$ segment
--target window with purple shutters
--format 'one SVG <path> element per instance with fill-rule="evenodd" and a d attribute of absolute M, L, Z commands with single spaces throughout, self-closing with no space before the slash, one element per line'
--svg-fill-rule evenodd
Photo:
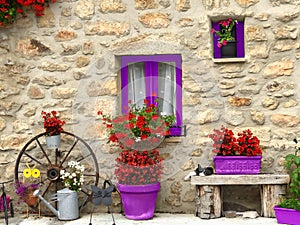
<path fill-rule="evenodd" d="M 159 105 L 161 113 L 170 114 L 174 114 L 176 117 L 176 124 L 170 129 L 172 136 L 178 136 L 182 135 L 182 62 L 181 55 L 177 54 L 172 54 L 168 55 L 139 55 L 121 56 L 121 86 L 122 94 L 121 99 L 122 109 L 122 113 L 127 113 L 129 102 L 137 104 L 138 106 L 142 106 L 145 98 L 147 98 L 153 104 L 155 100 Z"/>
<path fill-rule="evenodd" d="M 236 46 L 236 58 L 244 58 L 245 56 L 244 37 L 244 21 L 238 21 L 238 24 L 237 22 L 235 30 Z M 221 48 L 217 46 L 218 42 L 218 37 L 217 35 L 213 35 L 214 54 L 214 58 L 223 58 Z M 212 28 L 216 29 L 214 30 L 218 30 L 220 29 L 219 25 L 220 26 L 218 22 L 213 22 L 212 24 Z"/>

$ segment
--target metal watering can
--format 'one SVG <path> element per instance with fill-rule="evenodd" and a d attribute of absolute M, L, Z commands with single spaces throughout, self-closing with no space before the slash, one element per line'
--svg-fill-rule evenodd
<path fill-rule="evenodd" d="M 64 188 L 66 189 L 58 190 L 56 194 L 52 195 L 50 200 L 52 201 L 56 201 L 58 202 L 57 206 L 58 208 L 57 210 L 47 201 L 43 198 L 39 192 L 39 190 L 35 190 L 33 194 L 35 196 L 39 197 L 53 213 L 57 216 L 59 220 L 74 220 L 78 218 L 79 216 L 78 200 L 78 196 L 77 192 L 68 189 L 68 188 Z"/>

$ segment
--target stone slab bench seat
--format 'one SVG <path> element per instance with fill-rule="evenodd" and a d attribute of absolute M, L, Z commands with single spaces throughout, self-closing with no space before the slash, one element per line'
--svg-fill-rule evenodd
<path fill-rule="evenodd" d="M 203 219 L 217 218 L 222 216 L 222 207 L 223 203 L 222 194 L 222 186 L 229 185 L 257 185 L 260 187 L 261 209 L 261 216 L 268 217 L 275 217 L 275 213 L 273 209 L 273 206 L 279 203 L 282 197 L 286 196 L 287 186 L 289 183 L 290 179 L 288 174 L 268 174 L 246 175 L 214 175 L 207 176 L 191 176 L 191 184 L 196 186 L 196 204 L 195 215 Z"/>

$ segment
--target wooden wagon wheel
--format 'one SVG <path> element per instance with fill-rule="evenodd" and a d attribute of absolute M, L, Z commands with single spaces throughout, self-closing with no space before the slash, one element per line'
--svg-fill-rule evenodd
<path fill-rule="evenodd" d="M 65 169 L 69 161 L 76 161 L 85 166 L 84 177 L 84 184 L 81 191 L 78 193 L 79 209 L 80 211 L 92 197 L 91 185 L 97 186 L 99 179 L 99 169 L 96 157 L 90 146 L 81 138 L 69 132 L 63 131 L 61 134 L 61 147 L 54 149 L 49 149 L 45 143 L 45 133 L 41 133 L 29 140 L 20 152 L 16 161 L 15 170 L 15 178 L 16 182 L 23 182 L 23 170 L 29 166 L 38 168 L 41 175 L 39 179 L 34 181 L 39 184 L 40 194 L 46 199 L 50 199 L 51 195 L 55 194 L 57 190 L 64 189 L 63 184 L 60 178 L 60 170 Z M 38 206 L 30 207 L 34 210 L 38 210 Z M 46 209 L 42 211 L 50 211 Z"/>

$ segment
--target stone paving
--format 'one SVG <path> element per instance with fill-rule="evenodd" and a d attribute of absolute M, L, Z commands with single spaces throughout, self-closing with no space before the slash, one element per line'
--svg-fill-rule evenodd
<path fill-rule="evenodd" d="M 155 225 L 159 224 L 166 225 L 180 225 L 184 224 L 193 225 L 253 225 L 273 225 L 277 224 L 276 218 L 268 218 L 260 217 L 253 219 L 240 217 L 232 218 L 227 218 L 223 217 L 216 219 L 203 220 L 191 214 L 178 214 L 160 213 L 156 213 L 153 219 L 150 220 L 136 221 L 126 219 L 122 214 L 114 214 L 115 221 L 115 225 Z M 12 225 L 89 225 L 90 221 L 90 215 L 84 213 L 79 219 L 71 221 L 60 221 L 55 217 L 43 217 L 39 218 L 33 215 L 26 218 L 22 215 L 17 215 L 13 218 L 9 218 L 9 224 Z M 92 221 L 92 225 L 112 225 L 113 221 L 110 214 L 100 214 L 98 213 L 93 215 Z M 0 224 L 4 224 L 3 216 L 0 221 Z"/>

